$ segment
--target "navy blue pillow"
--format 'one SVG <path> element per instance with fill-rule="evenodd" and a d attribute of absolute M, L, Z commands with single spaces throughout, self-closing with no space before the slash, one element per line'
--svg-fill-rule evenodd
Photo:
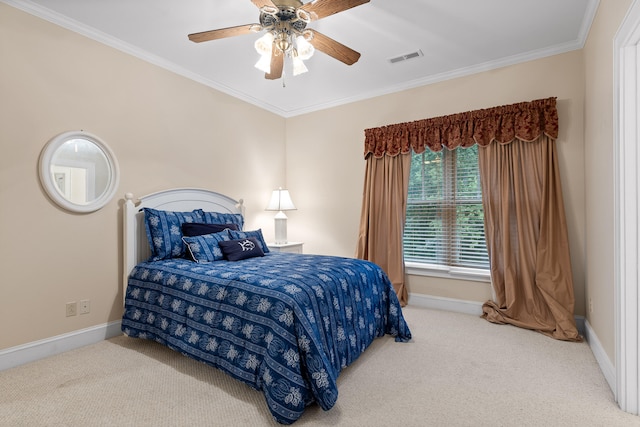
<path fill-rule="evenodd" d="M 238 226 L 232 223 L 228 224 L 217 224 L 195 223 L 182 223 L 182 232 L 184 236 L 189 237 L 221 232 L 227 229 L 234 230 L 238 230 Z"/>
<path fill-rule="evenodd" d="M 256 238 L 252 237 L 247 238 L 227 241 L 220 241 L 219 246 L 226 259 L 230 261 L 237 261 L 253 257 L 264 256 L 264 254 Z"/>
<path fill-rule="evenodd" d="M 256 239 L 260 247 L 265 254 L 270 251 L 264 239 L 260 228 L 256 230 L 248 231 L 239 231 L 233 230 L 229 231 L 231 239 L 241 239 L 252 238 L 252 237 Z"/>

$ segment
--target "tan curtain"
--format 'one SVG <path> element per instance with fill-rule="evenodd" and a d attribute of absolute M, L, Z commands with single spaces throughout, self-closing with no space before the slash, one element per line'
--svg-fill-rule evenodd
<path fill-rule="evenodd" d="M 488 301 L 483 306 L 483 317 L 494 323 L 504 323 L 535 330 L 561 340 L 580 341 L 574 318 L 574 295 L 567 229 L 556 152 L 555 141 L 544 134 L 535 141 L 528 142 L 517 139 L 508 144 L 494 143 L 479 149 L 479 160 L 485 222 L 485 232 L 491 267 L 491 275 L 495 301 Z"/>
<path fill-rule="evenodd" d="M 380 266 L 387 274 L 394 287 L 401 305 L 406 305 L 408 298 L 408 294 L 405 283 L 404 265 L 402 243 L 411 156 L 410 154 L 399 154 L 394 156 L 385 156 L 378 158 L 369 155 L 366 160 L 366 167 L 362 209 L 358 242 L 356 252 L 356 258 L 369 260 Z"/>
<path fill-rule="evenodd" d="M 365 130 L 365 154 L 367 170 L 357 256 L 380 264 L 388 272 L 393 271 L 395 289 L 400 291 L 401 301 L 406 302 L 406 290 L 404 284 L 401 240 L 403 231 L 408 184 L 397 185 L 399 166 L 389 166 L 396 157 L 406 157 L 407 181 L 411 151 L 421 153 L 427 149 L 434 151 L 479 145 L 485 216 L 485 231 L 490 258 L 492 279 L 496 300 L 483 304 L 484 316 L 492 322 L 506 323 L 537 330 L 559 339 L 580 340 L 573 317 L 574 301 L 566 222 L 555 151 L 555 140 L 559 134 L 556 97 L 543 99 L 369 129 Z M 506 153 L 518 153 L 506 161 Z"/>

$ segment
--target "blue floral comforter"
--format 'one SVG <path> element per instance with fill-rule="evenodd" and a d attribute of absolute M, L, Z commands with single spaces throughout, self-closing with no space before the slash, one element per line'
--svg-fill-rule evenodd
<path fill-rule="evenodd" d="M 269 253 L 263 257 L 251 258 L 237 262 L 221 261 L 201 265 L 185 259 L 175 259 L 141 263 L 136 266 L 129 277 L 121 330 L 128 336 L 154 340 L 219 369 L 263 392 L 272 415 L 281 424 L 291 424 L 299 418 L 307 405 L 316 402 L 325 410 L 332 408 L 338 396 L 336 380 L 341 370 L 355 360 L 375 338 L 387 334 L 395 336 L 397 341 L 408 341 L 411 335 L 403 317 L 399 303 L 388 278 L 378 266 L 367 261 L 337 257 L 283 253 Z"/>

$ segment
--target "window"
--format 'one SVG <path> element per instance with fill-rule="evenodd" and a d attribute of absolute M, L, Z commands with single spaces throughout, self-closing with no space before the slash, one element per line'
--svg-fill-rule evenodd
<path fill-rule="evenodd" d="M 488 277 L 489 264 L 485 240 L 482 201 L 478 163 L 478 149 L 475 145 L 469 148 L 460 148 L 450 151 L 445 148 L 439 152 L 426 151 L 420 154 L 412 154 L 406 221 L 403 242 L 405 264 L 410 267 L 418 267 L 448 274 L 467 274 L 476 275 L 483 279 Z"/>

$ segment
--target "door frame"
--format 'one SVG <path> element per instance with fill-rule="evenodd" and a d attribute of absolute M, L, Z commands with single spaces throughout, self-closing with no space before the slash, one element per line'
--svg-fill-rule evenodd
<path fill-rule="evenodd" d="M 637 146 L 640 134 L 638 119 L 640 112 L 640 0 L 634 0 L 614 39 L 614 186 L 615 200 L 614 204 L 615 240 L 614 246 L 615 276 L 615 308 L 616 386 L 614 391 L 617 402 L 622 410 L 635 414 L 639 414 L 640 404 L 640 351 L 639 347 L 640 327 L 640 296 L 638 287 L 640 254 L 639 225 L 640 176 L 638 172 L 640 151 Z"/>

